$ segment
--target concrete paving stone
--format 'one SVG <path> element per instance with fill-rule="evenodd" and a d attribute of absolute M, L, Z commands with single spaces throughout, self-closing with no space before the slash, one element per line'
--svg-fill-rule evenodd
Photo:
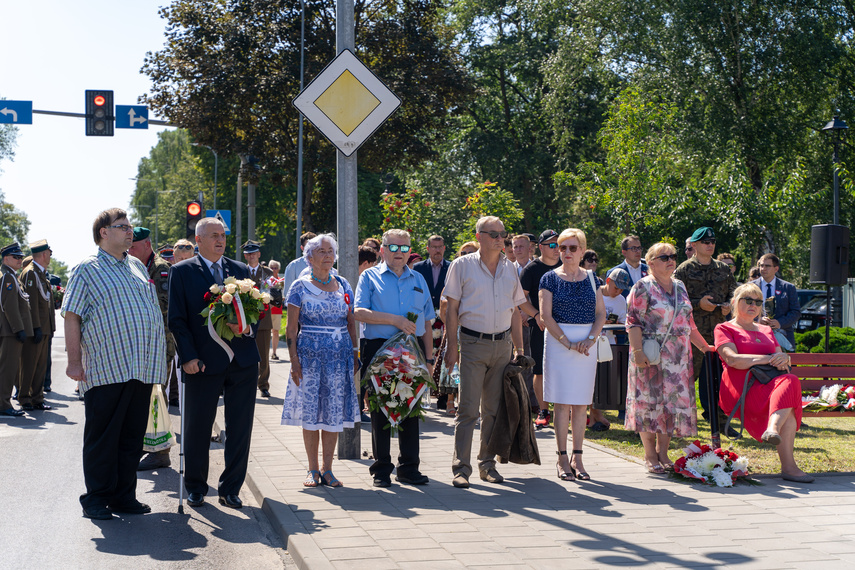
<path fill-rule="evenodd" d="M 319 520 L 326 521 L 336 519 L 347 519 L 349 520 L 353 518 L 351 514 L 338 508 L 333 509 L 295 510 L 294 513 L 297 518 L 302 521 L 311 520 Z"/>
<path fill-rule="evenodd" d="M 410 539 L 418 539 L 427 538 L 431 535 L 417 528 L 416 529 L 410 528 L 391 529 L 377 530 L 370 529 L 366 531 L 368 535 L 379 543 L 379 541 Z"/>
<path fill-rule="evenodd" d="M 837 554 L 833 554 L 815 549 L 805 548 L 799 549 L 780 549 L 757 551 L 762 555 L 773 559 L 782 561 L 786 563 L 803 562 L 816 562 L 819 566 L 823 560 L 842 560 Z"/>
<path fill-rule="evenodd" d="M 510 549 L 514 548 L 535 547 L 560 547 L 561 545 L 554 540 L 550 538 L 542 536 L 507 536 L 501 538 L 501 545 L 505 548 Z M 490 532 L 490 529 L 485 532 Z"/>
<path fill-rule="evenodd" d="M 415 530 L 417 528 L 415 524 L 409 520 L 391 519 L 377 519 L 373 520 L 365 520 L 355 521 L 356 524 L 367 531 L 374 531 L 390 529 L 400 529 L 407 528 Z"/>
<path fill-rule="evenodd" d="M 396 521 L 406 520 L 407 518 L 398 510 L 387 506 L 380 510 L 374 510 L 368 509 L 357 513 L 353 516 L 363 522 L 374 521 L 387 521 L 391 520 Z"/>
<path fill-rule="evenodd" d="M 335 533 L 334 535 L 321 537 L 316 535 L 312 537 L 315 542 L 321 549 L 336 548 L 345 548 L 371 546 L 376 546 L 375 540 L 367 536 L 343 537 Z"/>
<path fill-rule="evenodd" d="M 367 541 L 372 539 L 366 530 L 357 525 L 352 527 L 345 528 L 331 529 L 327 531 L 322 531 L 311 536 L 316 540 L 317 540 L 319 536 L 326 538 L 328 532 L 330 536 L 345 538 L 360 538 Z"/>
<path fill-rule="evenodd" d="M 475 532 L 479 530 L 477 527 L 465 522 L 439 522 L 437 528 L 441 528 L 443 532 L 453 533 L 458 532 L 464 533 L 469 532 Z M 415 519 L 415 523 L 420 529 L 430 528 L 431 531 L 437 523 L 424 523 L 419 519 Z"/>
<path fill-rule="evenodd" d="M 397 562 L 409 562 L 434 561 L 435 564 L 440 565 L 445 561 L 450 560 L 455 560 L 454 556 L 444 549 L 437 547 L 421 548 L 407 544 L 406 548 L 396 549 L 387 549 L 387 555 L 393 560 Z"/>
<path fill-rule="evenodd" d="M 501 553 L 462 553 L 454 555 L 457 560 L 467 567 L 475 567 L 479 566 L 498 567 L 506 568 L 508 567 L 531 568 L 525 562 L 510 554 L 503 552 Z"/>
<path fill-rule="evenodd" d="M 469 554 L 484 553 L 500 553 L 507 552 L 506 549 L 496 542 L 487 539 L 483 540 L 463 542 L 454 542 L 443 540 L 435 535 L 432 536 L 441 544 L 443 549 L 450 553 L 455 555 L 461 553 Z"/>
<path fill-rule="evenodd" d="M 573 551 L 570 549 L 555 545 L 551 546 L 523 547 L 507 547 L 508 552 L 536 567 L 540 567 L 536 560 L 543 559 L 555 559 L 567 556 L 574 556 Z"/>
<path fill-rule="evenodd" d="M 489 529 L 490 537 L 482 532 L 459 532 L 455 533 L 439 532 L 432 531 L 429 535 L 442 544 L 459 543 L 467 543 L 478 542 L 489 543 L 503 536 L 502 531 L 509 530 L 503 526 L 498 529 Z M 511 534 L 507 533 L 504 536 Z"/>
<path fill-rule="evenodd" d="M 362 560 L 342 560 L 333 562 L 334 568 L 342 570 L 394 570 L 400 567 L 397 563 L 389 558 L 373 558 Z"/>
<path fill-rule="evenodd" d="M 438 564 L 434 561 L 412 561 L 408 562 L 402 561 L 396 563 L 401 570 L 437 570 Z M 442 560 L 441 568 L 445 569 L 464 568 L 463 564 L 455 560 Z"/>
<path fill-rule="evenodd" d="M 361 546 L 359 547 L 337 548 L 325 548 L 323 552 L 326 557 L 331 561 L 341 560 L 356 561 L 367 559 L 384 559 L 388 558 L 386 553 L 378 546 Z"/>
<path fill-rule="evenodd" d="M 300 521 L 311 533 L 316 529 L 336 529 L 356 527 L 360 524 L 355 520 L 351 518 L 337 518 L 335 519 L 326 519 L 324 520 L 308 519 Z"/>
<path fill-rule="evenodd" d="M 746 541 L 759 540 L 768 540 L 778 538 L 778 535 L 760 526 L 752 526 L 748 527 L 742 527 L 726 528 L 717 530 L 718 535 L 736 540 Z"/>
<path fill-rule="evenodd" d="M 672 542 L 683 546 L 690 550 L 698 547 L 706 548 L 713 547 L 724 549 L 728 548 L 733 549 L 738 549 L 741 545 L 732 539 L 711 534 L 707 534 L 703 536 L 684 536 L 676 535 L 669 538 Z"/>

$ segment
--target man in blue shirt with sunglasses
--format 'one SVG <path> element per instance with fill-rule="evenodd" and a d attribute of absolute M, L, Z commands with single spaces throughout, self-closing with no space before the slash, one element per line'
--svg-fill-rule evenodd
<path fill-rule="evenodd" d="M 355 294 L 354 315 L 355 319 L 366 324 L 359 354 L 366 369 L 377 352 L 388 339 L 400 331 L 419 337 L 422 351 L 432 346 L 431 320 L 436 316 L 427 284 L 423 276 L 407 267 L 407 261 L 411 250 L 409 233 L 399 229 L 390 229 L 384 233 L 380 252 L 382 260 L 377 266 L 366 269 L 360 276 Z M 376 487 L 390 487 L 392 471 L 397 467 L 396 481 L 404 484 L 421 485 L 428 483 L 428 477 L 419 472 L 419 418 L 412 416 L 400 422 L 398 466 L 391 462 L 390 439 L 391 433 L 386 416 L 380 411 L 371 411 L 373 457 L 375 461 L 369 469 Z M 414 323 L 407 318 L 408 313 L 415 313 L 418 319 Z M 435 363 L 431 358 L 426 358 L 429 367 Z"/>

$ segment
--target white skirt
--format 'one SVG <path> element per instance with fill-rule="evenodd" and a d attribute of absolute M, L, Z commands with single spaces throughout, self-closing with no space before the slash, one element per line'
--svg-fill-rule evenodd
<path fill-rule="evenodd" d="M 543 390 L 545 402 L 572 405 L 590 405 L 593 400 L 594 387 L 597 367 L 596 343 L 590 348 L 588 356 L 575 350 L 569 350 L 549 334 L 548 329 L 545 334 Z M 584 340 L 590 335 L 592 324 L 558 324 L 564 335 L 572 343 Z"/>

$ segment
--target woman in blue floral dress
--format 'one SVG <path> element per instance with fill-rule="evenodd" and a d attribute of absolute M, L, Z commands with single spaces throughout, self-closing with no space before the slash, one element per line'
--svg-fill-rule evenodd
<path fill-rule="evenodd" d="M 311 269 L 310 274 L 297 279 L 292 285 L 286 296 L 288 320 L 286 332 L 291 364 L 291 377 L 283 404 L 282 425 L 301 425 L 308 458 L 309 471 L 303 486 L 314 487 L 321 485 L 336 487 L 343 486 L 332 473 L 331 467 L 338 434 L 345 427 L 352 428 L 359 417 L 359 405 L 354 379 L 355 368 L 354 347 L 358 346 L 357 330 L 353 316 L 353 294 L 350 284 L 343 278 L 330 272 L 336 259 L 337 245 L 332 234 L 323 234 L 305 243 L 304 254 Z M 322 469 L 319 466 L 318 451 L 321 441 L 323 445 Z"/>

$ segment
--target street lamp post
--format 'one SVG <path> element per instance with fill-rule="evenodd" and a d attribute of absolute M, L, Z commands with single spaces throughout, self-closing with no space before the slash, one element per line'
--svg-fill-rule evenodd
<path fill-rule="evenodd" d="M 832 158 L 833 168 L 833 225 L 839 225 L 839 153 L 849 127 L 840 119 L 837 113 L 821 130 L 829 135 L 833 146 L 833 154 Z M 829 330 L 833 316 L 834 326 L 842 326 L 842 289 L 838 286 L 830 286 L 826 283 L 826 322 L 825 351 L 829 352 Z"/>
<path fill-rule="evenodd" d="M 214 182 L 213 197 L 213 209 L 217 211 L 217 191 L 218 169 L 218 154 L 212 147 L 199 143 L 190 143 L 194 146 L 200 146 L 206 148 L 212 152 L 214 156 L 215 160 Z"/>

